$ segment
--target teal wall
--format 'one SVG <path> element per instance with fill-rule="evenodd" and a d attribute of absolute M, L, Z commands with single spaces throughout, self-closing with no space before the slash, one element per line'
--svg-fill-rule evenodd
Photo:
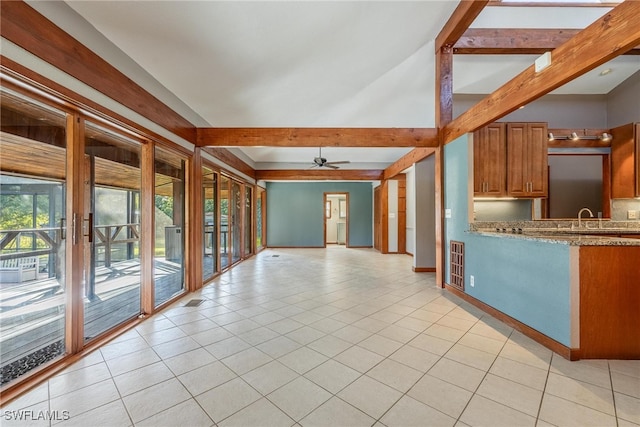
<path fill-rule="evenodd" d="M 323 203 L 324 193 L 349 193 L 348 246 L 371 247 L 373 244 L 373 188 L 370 182 L 323 182 L 295 183 L 267 182 L 267 245 L 271 247 L 322 247 L 324 243 L 324 207 Z"/>
<path fill-rule="evenodd" d="M 444 146 L 445 171 L 444 196 L 446 209 L 451 209 L 453 217 L 445 219 L 446 259 L 445 282 L 450 282 L 449 257 L 449 241 L 454 240 L 465 242 L 465 292 L 483 302 L 533 328 L 566 346 L 571 347 L 570 336 L 570 257 L 568 244 L 533 241 L 511 236 L 492 237 L 469 233 L 468 204 L 469 153 L 467 135 Z M 475 287 L 470 286 L 470 275 L 474 275 Z"/>

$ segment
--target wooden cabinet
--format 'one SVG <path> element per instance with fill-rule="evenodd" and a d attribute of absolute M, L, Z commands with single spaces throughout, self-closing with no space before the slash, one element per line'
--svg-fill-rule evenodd
<path fill-rule="evenodd" d="M 474 132 L 474 196 L 485 197 L 500 197 L 505 196 L 529 198 L 548 197 L 548 146 L 547 123 L 494 123 Z"/>
<path fill-rule="evenodd" d="M 640 124 L 630 124 L 616 128 L 611 131 L 613 138 L 611 145 L 611 172 L 612 176 L 611 197 L 615 199 L 626 198 L 640 197 Z"/>
<path fill-rule="evenodd" d="M 507 192 L 509 196 L 518 197 L 548 197 L 548 140 L 546 123 L 508 123 L 506 132 L 507 150 Z"/>
<path fill-rule="evenodd" d="M 506 196 L 506 127 L 505 123 L 494 123 L 474 132 L 474 196 L 488 196 L 495 197 Z"/>

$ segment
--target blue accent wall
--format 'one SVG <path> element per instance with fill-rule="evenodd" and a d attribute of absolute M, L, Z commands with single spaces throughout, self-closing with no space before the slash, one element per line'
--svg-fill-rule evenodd
<path fill-rule="evenodd" d="M 468 212 L 469 206 L 469 160 L 468 139 L 466 135 L 446 145 L 444 150 L 445 170 L 444 196 L 445 209 L 451 209 L 452 217 L 445 220 L 445 257 L 446 261 L 445 282 L 450 283 L 449 244 L 451 240 L 465 242 L 465 292 L 475 298 L 531 327 L 566 346 L 571 347 L 570 336 L 570 260 L 569 245 L 562 243 L 551 243 L 526 240 L 513 236 L 484 236 L 469 232 Z M 470 286 L 470 275 L 474 275 L 475 287 Z"/>
<path fill-rule="evenodd" d="M 267 182 L 267 245 L 273 247 L 324 247 L 324 193 L 349 193 L 348 220 L 348 246 L 371 247 L 373 244 L 373 185 L 368 182 L 311 182 L 307 183 Z"/>

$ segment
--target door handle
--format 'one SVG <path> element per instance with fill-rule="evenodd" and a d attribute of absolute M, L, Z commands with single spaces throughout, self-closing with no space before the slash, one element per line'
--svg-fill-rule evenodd
<path fill-rule="evenodd" d="M 87 222 L 88 228 L 88 233 L 84 236 L 88 237 L 88 242 L 91 243 L 93 242 L 94 232 L 94 217 L 93 213 L 88 213 L 88 218 L 83 221 Z"/>
<path fill-rule="evenodd" d="M 66 238 L 66 230 L 65 228 L 66 218 L 62 217 L 64 218 L 60 218 L 60 224 L 59 228 L 60 234 L 60 240 L 65 240 Z"/>

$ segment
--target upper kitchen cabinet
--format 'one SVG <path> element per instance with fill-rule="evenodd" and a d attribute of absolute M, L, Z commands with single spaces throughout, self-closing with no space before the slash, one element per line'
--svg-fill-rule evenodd
<path fill-rule="evenodd" d="M 610 130 L 613 137 L 611 144 L 611 162 L 612 182 L 611 197 L 614 199 L 640 197 L 640 123 L 621 126 Z"/>
<path fill-rule="evenodd" d="M 474 195 L 495 197 L 506 196 L 506 127 L 505 123 L 493 123 L 474 132 Z"/>
<path fill-rule="evenodd" d="M 546 123 L 508 123 L 506 128 L 507 150 L 507 192 L 509 196 L 518 197 L 548 197 L 548 140 Z"/>

